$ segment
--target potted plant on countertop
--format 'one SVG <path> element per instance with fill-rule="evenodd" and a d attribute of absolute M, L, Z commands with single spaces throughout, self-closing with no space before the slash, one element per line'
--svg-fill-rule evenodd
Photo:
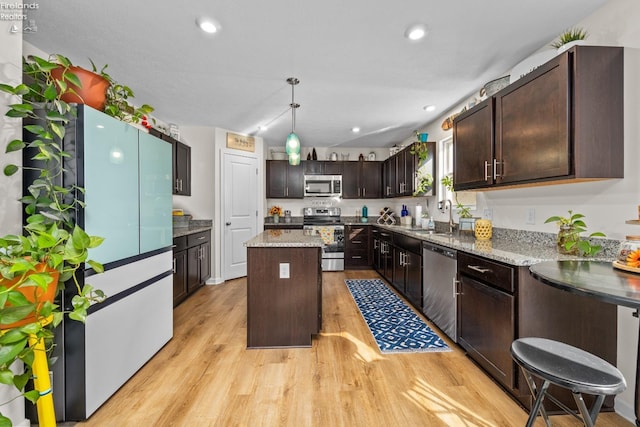
<path fill-rule="evenodd" d="M 575 28 L 567 29 L 559 36 L 557 40 L 553 42 L 550 46 L 557 48 L 558 54 L 567 50 L 571 47 L 577 44 L 583 44 L 588 34 L 586 31 L 581 28 L 577 27 Z"/>
<path fill-rule="evenodd" d="M 546 219 L 545 223 L 556 222 L 559 228 L 557 239 L 557 246 L 560 253 L 569 255 L 594 256 L 602 249 L 602 245 L 592 244 L 587 240 L 582 239 L 580 234 L 586 231 L 586 224 L 583 220 L 585 215 L 568 210 L 569 216 L 565 217 L 559 216 L 553 216 Z M 607 237 L 603 232 L 593 232 L 586 238 L 599 237 Z"/>
<path fill-rule="evenodd" d="M 75 210 L 84 206 L 80 196 L 84 189 L 77 187 L 66 187 L 62 184 L 63 160 L 72 155 L 62 150 L 66 125 L 75 114 L 75 109 L 62 98 L 68 89 L 76 93 L 69 83 L 82 87 L 82 83 L 73 72 L 67 59 L 57 54 L 52 61 L 31 57 L 26 63 L 24 72 L 33 78 L 32 83 L 15 85 L 0 84 L 0 90 L 14 96 L 18 102 L 9 106 L 6 117 L 23 120 L 23 139 L 14 139 L 7 144 L 6 153 L 25 150 L 24 155 L 37 162 L 35 166 L 28 166 L 29 175 L 33 176 L 21 201 L 25 210 L 23 235 L 7 235 L 0 237 L 0 383 L 16 387 L 29 401 L 37 403 L 40 421 L 54 417 L 48 375 L 42 375 L 42 371 L 49 372 L 46 357 L 53 348 L 53 328 L 61 322 L 66 313 L 70 319 L 84 322 L 91 304 L 102 301 L 106 296 L 88 284 L 81 285 L 75 272 L 87 264 L 98 273 L 104 271 L 101 264 L 89 259 L 89 250 L 100 245 L 103 239 L 96 236 L 89 236 L 74 220 Z M 65 287 L 71 305 L 61 308 L 52 298 Z M 3 167 L 4 174 L 9 177 L 22 169 L 19 165 L 8 164 Z M 34 368 L 41 373 L 34 378 L 35 390 L 23 392 L 27 381 L 34 376 Z M 14 373 L 9 367 L 18 360 L 24 362 L 24 372 Z M 0 414 L 0 425 L 11 425 L 10 420 Z M 54 70 L 62 66 L 63 70 L 56 79 Z M 32 136 L 33 142 L 25 142 L 25 136 Z"/>

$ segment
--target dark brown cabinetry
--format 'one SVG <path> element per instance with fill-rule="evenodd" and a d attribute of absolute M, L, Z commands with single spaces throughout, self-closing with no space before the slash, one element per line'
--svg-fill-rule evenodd
<path fill-rule="evenodd" d="M 561 341 L 585 350 L 615 364 L 617 356 L 617 306 L 590 298 L 559 290 L 539 282 L 529 274 L 529 268 L 512 266 L 463 252 L 458 251 L 458 266 L 459 284 L 457 300 L 457 320 L 458 342 L 471 358 L 527 408 L 531 408 L 532 400 L 524 378 L 510 355 L 510 345 L 517 337 L 542 337 Z M 552 394 L 569 407 L 575 408 L 575 403 L 569 390 L 553 387 Z M 604 408 L 610 410 L 613 406 L 613 398 L 606 398 Z M 548 411 L 557 412 L 558 408 L 548 402 L 544 403 Z M 588 407 L 592 401 L 590 396 L 587 400 Z"/>
<path fill-rule="evenodd" d="M 266 198 L 303 198 L 304 194 L 303 172 L 304 170 L 302 165 L 293 166 L 286 160 L 268 160 L 266 167 Z"/>
<path fill-rule="evenodd" d="M 515 315 L 516 299 L 514 294 L 518 271 L 516 268 L 471 255 L 463 252 L 458 252 L 458 266 L 459 284 L 457 324 L 458 332 L 458 342 L 478 364 L 484 368 L 491 376 L 508 389 L 512 390 L 516 389 L 515 376 L 515 365 L 510 355 L 510 346 L 515 338 Z"/>
<path fill-rule="evenodd" d="M 178 304 L 188 296 L 187 291 L 187 239 L 185 235 L 174 239 L 173 260 L 173 304 L 175 308 Z"/>
<path fill-rule="evenodd" d="M 210 231 L 203 231 L 185 236 L 174 238 L 174 266 L 173 270 L 174 306 L 178 305 L 182 301 L 202 286 L 211 275 L 211 252 Z"/>
<path fill-rule="evenodd" d="M 344 162 L 345 166 L 342 173 L 343 179 L 343 198 L 347 199 L 368 198 L 382 198 L 382 162 L 374 161 L 359 161 L 357 162 Z"/>
<path fill-rule="evenodd" d="M 384 197 L 390 197 L 411 196 L 415 188 L 415 177 L 417 164 L 417 160 L 415 155 L 411 153 L 412 144 L 384 161 Z"/>
<path fill-rule="evenodd" d="M 157 136 L 171 143 L 173 148 L 172 158 L 173 170 L 172 174 L 173 190 L 173 194 L 191 196 L 191 148 L 187 145 L 167 135 L 153 133 Z"/>
<path fill-rule="evenodd" d="M 371 267 L 372 263 L 370 245 L 371 247 L 371 226 L 367 225 L 347 225 L 345 228 L 346 237 L 345 242 L 345 269 L 362 269 Z"/>
<path fill-rule="evenodd" d="M 453 131 L 454 145 L 454 172 L 453 176 L 455 189 L 480 188 L 493 184 L 494 137 L 494 122 L 495 102 L 494 98 L 489 98 L 467 112 L 463 113 L 455 119 Z"/>
<path fill-rule="evenodd" d="M 421 310 L 422 306 L 422 270 L 421 241 L 398 233 L 393 233 L 393 264 L 392 283 L 395 288 L 400 292 L 416 307 Z"/>
<path fill-rule="evenodd" d="M 532 184 L 542 182 L 562 182 L 623 177 L 623 49 L 615 47 L 577 46 L 553 59 L 494 95 L 494 101 L 486 101 L 457 117 L 454 122 L 454 189 L 459 190 L 495 186 Z M 491 110 L 495 101 L 495 111 Z"/>
<path fill-rule="evenodd" d="M 301 162 L 303 166 L 305 175 L 342 175 L 345 162 L 341 161 L 326 161 L 309 160 Z"/>
<path fill-rule="evenodd" d="M 392 234 L 391 232 L 376 227 L 372 230 L 373 252 L 373 264 L 376 271 L 390 283 L 393 281 L 393 257 Z"/>
<path fill-rule="evenodd" d="M 322 323 L 322 284 L 321 251 L 320 247 L 248 247 L 247 252 L 248 261 L 247 280 L 247 348 L 274 347 L 311 346 L 313 335 L 321 331 Z M 284 279 L 281 275 L 280 264 L 287 263 L 290 267 L 290 275 Z"/>

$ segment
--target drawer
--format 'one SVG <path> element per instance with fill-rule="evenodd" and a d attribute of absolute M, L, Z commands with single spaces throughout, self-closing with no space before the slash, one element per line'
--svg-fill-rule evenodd
<path fill-rule="evenodd" d="M 458 269 L 459 273 L 476 278 L 486 283 L 511 293 L 515 292 L 515 283 L 517 271 L 515 267 L 510 266 L 493 261 L 485 258 L 472 255 L 459 251 L 457 259 Z"/>
<path fill-rule="evenodd" d="M 191 247 L 199 245 L 210 241 L 210 231 L 206 231 L 202 232 L 196 233 L 189 235 L 187 235 L 187 243 L 188 247 Z"/>
<path fill-rule="evenodd" d="M 181 236 L 173 239 L 173 246 L 174 244 L 173 250 L 174 252 L 178 252 L 187 248 L 187 236 Z"/>

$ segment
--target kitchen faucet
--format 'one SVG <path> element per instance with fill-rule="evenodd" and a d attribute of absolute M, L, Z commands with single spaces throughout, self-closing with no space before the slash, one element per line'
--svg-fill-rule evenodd
<path fill-rule="evenodd" d="M 453 234 L 453 230 L 456 226 L 453 221 L 453 204 L 450 199 L 446 199 L 448 200 L 441 200 L 440 203 L 441 209 L 447 209 L 447 203 L 449 206 L 449 234 Z"/>

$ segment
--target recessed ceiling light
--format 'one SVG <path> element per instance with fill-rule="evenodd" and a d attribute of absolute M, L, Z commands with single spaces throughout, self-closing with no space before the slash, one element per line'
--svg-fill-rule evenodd
<path fill-rule="evenodd" d="M 417 41 L 423 38 L 428 34 L 428 30 L 425 24 L 416 24 L 407 28 L 404 34 L 405 37 L 412 41 Z"/>
<path fill-rule="evenodd" d="M 219 26 L 211 19 L 206 17 L 200 17 L 196 19 L 196 23 L 201 30 L 207 33 L 211 34 L 215 33 L 219 30 Z"/>
<path fill-rule="evenodd" d="M 356 133 L 360 132 L 360 128 L 358 127 L 354 127 L 350 130 L 354 133 Z"/>
<path fill-rule="evenodd" d="M 258 130 L 260 131 L 264 131 L 268 130 L 268 126 L 263 125 L 259 125 L 261 126 L 258 126 Z"/>
<path fill-rule="evenodd" d="M 435 111 L 436 107 L 435 105 L 426 105 L 428 106 L 424 106 L 423 109 L 428 112 L 432 112 Z"/>

